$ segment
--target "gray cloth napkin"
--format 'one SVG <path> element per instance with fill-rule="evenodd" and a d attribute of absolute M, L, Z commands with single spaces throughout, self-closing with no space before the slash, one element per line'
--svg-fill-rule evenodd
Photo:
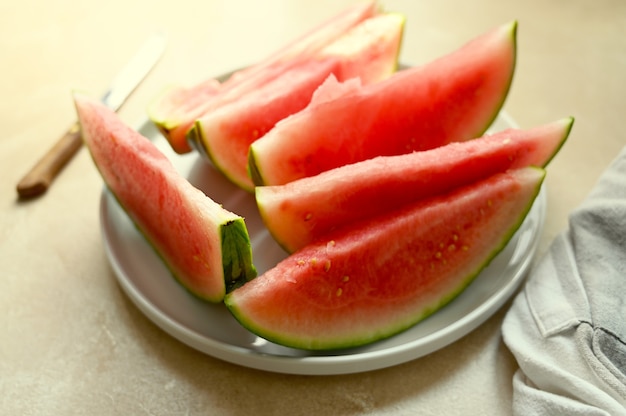
<path fill-rule="evenodd" d="M 626 147 L 607 169 L 585 201 L 570 216 L 568 229 L 556 238 L 545 255 L 531 272 L 523 288 L 516 297 L 504 320 L 502 329 L 504 342 L 516 358 L 520 368 L 513 377 L 513 410 L 515 415 L 626 415 Z"/>

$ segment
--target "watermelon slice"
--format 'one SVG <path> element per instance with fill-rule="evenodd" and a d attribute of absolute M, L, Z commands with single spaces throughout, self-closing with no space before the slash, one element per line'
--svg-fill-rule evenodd
<path fill-rule="evenodd" d="M 248 233 L 243 218 L 224 209 L 180 176 L 168 159 L 146 138 L 123 123 L 115 113 L 98 102 L 80 94 L 76 94 L 74 98 L 84 140 L 100 173 L 109 189 L 140 231 L 151 244 L 180 283 L 201 298 L 214 302 L 221 302 L 227 290 L 231 290 L 256 276 Z"/>
<path fill-rule="evenodd" d="M 271 341 L 291 347 L 314 350 L 336 349 L 363 345 L 392 335 L 411 327 L 449 302 L 463 290 L 507 243 L 524 219 L 539 191 L 545 172 L 542 168 L 527 167 L 498 174 L 445 194 L 427 199 L 333 233 L 296 252 L 262 275 L 226 295 L 225 304 L 240 323 L 254 333 Z"/>
<path fill-rule="evenodd" d="M 358 77 L 363 82 L 375 82 L 388 77 L 395 71 L 405 19 L 403 15 L 388 13 L 371 18 L 358 25 L 335 42 L 320 51 L 316 58 L 294 63 L 279 76 L 236 100 L 210 111 L 198 120 L 188 134 L 187 139 L 236 185 L 250 192 L 255 186 L 248 174 L 248 151 L 250 144 L 267 133 L 278 121 L 306 107 L 318 87 L 332 74 L 340 80 Z"/>
<path fill-rule="evenodd" d="M 349 8 L 329 19 L 259 63 L 237 72 L 225 82 L 221 91 L 214 95 L 207 96 L 206 87 L 218 82 L 210 79 L 190 88 L 177 87 L 168 89 L 155 100 L 148 108 L 148 113 L 150 118 L 164 135 L 174 150 L 179 153 L 186 153 L 192 150 L 186 139 L 186 135 L 196 119 L 219 105 L 219 101 L 214 104 L 214 98 L 222 98 L 222 92 L 230 91 L 229 96 L 242 95 L 257 88 L 277 75 L 275 68 L 284 66 L 290 61 L 308 59 L 356 25 L 365 20 L 378 14 L 378 7 L 375 1 L 369 1 Z M 184 93 L 185 101 L 181 102 L 180 98 Z"/>
<path fill-rule="evenodd" d="M 435 195 L 509 169 L 532 165 L 545 167 L 566 141 L 573 123 L 572 117 L 551 123 L 526 130 L 510 129 L 470 141 L 450 144 L 431 150 L 396 156 L 383 156 L 329 170 L 315 176 L 300 179 L 284 185 L 256 187 L 255 194 L 261 217 L 275 239 L 290 253 L 333 230 L 359 220 L 374 216 L 429 196 Z"/>
<path fill-rule="evenodd" d="M 516 57 L 516 21 L 489 31 L 452 53 L 425 65 L 400 71 L 384 81 L 364 86 L 356 91 L 350 87 L 346 92 L 334 94 L 325 91 L 320 97 L 335 95 L 334 99 L 313 99 L 306 109 L 281 121 L 263 137 L 252 144 L 249 155 L 249 170 L 255 185 L 279 185 L 304 177 L 311 176 L 332 168 L 382 155 L 394 155 L 429 149 L 456 141 L 464 141 L 481 136 L 496 117 L 508 93 L 514 72 Z M 321 87 L 326 90 L 337 88 L 337 83 L 331 80 L 330 84 Z"/>

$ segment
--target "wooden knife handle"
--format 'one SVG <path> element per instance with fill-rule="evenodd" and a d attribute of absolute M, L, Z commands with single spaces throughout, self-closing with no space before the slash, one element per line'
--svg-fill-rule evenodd
<path fill-rule="evenodd" d="M 30 198 L 38 196 L 45 193 L 57 175 L 81 147 L 82 143 L 81 133 L 79 125 L 77 121 L 42 158 L 31 169 L 20 181 L 17 185 L 17 189 L 18 195 L 22 198 Z"/>

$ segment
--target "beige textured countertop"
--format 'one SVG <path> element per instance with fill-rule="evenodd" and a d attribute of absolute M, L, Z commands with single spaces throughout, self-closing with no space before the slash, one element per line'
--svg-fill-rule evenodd
<path fill-rule="evenodd" d="M 131 125 L 144 120 L 146 104 L 169 83 L 192 83 L 256 61 L 311 26 L 353 3 L 348 0 L 187 1 L 165 2 L 126 0 L 41 2 L 26 0 L 0 5 L 1 100 L 0 182 L 0 415 L 354 415 L 358 414 L 391 415 L 507 415 L 511 406 L 511 380 L 517 364 L 500 339 L 500 326 L 507 305 L 471 334 L 428 356 L 391 368 L 351 375 L 313 377 L 284 375 L 245 368 L 206 356 L 169 336 L 147 319 L 121 291 L 105 255 L 99 227 L 99 201 L 103 184 L 84 148 L 62 173 L 48 193 L 35 201 L 17 202 L 15 183 L 76 118 L 69 91 L 79 88 L 98 96 L 152 30 L 162 28 L 169 34 L 169 47 L 160 63 L 119 114 Z M 523 128 L 571 115 L 577 118 L 571 138 L 549 168 L 547 180 L 547 214 L 540 252 L 566 224 L 568 213 L 581 202 L 599 175 L 626 142 L 622 126 L 626 104 L 626 2 L 621 0 L 435 1 L 388 0 L 381 3 L 388 9 L 406 14 L 407 22 L 401 61 L 416 64 L 450 51 L 493 26 L 518 19 L 519 59 L 514 83 L 505 108 Z"/>

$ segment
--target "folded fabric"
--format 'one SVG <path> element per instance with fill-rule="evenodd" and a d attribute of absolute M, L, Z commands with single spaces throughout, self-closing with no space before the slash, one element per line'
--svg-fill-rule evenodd
<path fill-rule="evenodd" d="M 585 201 L 569 216 L 569 228 L 556 238 L 545 255 L 531 272 L 523 288 L 516 297 L 504 320 L 502 329 L 504 342 L 516 358 L 519 368 L 513 379 L 513 414 L 518 415 L 626 415 L 626 147 L 604 173 Z"/>

